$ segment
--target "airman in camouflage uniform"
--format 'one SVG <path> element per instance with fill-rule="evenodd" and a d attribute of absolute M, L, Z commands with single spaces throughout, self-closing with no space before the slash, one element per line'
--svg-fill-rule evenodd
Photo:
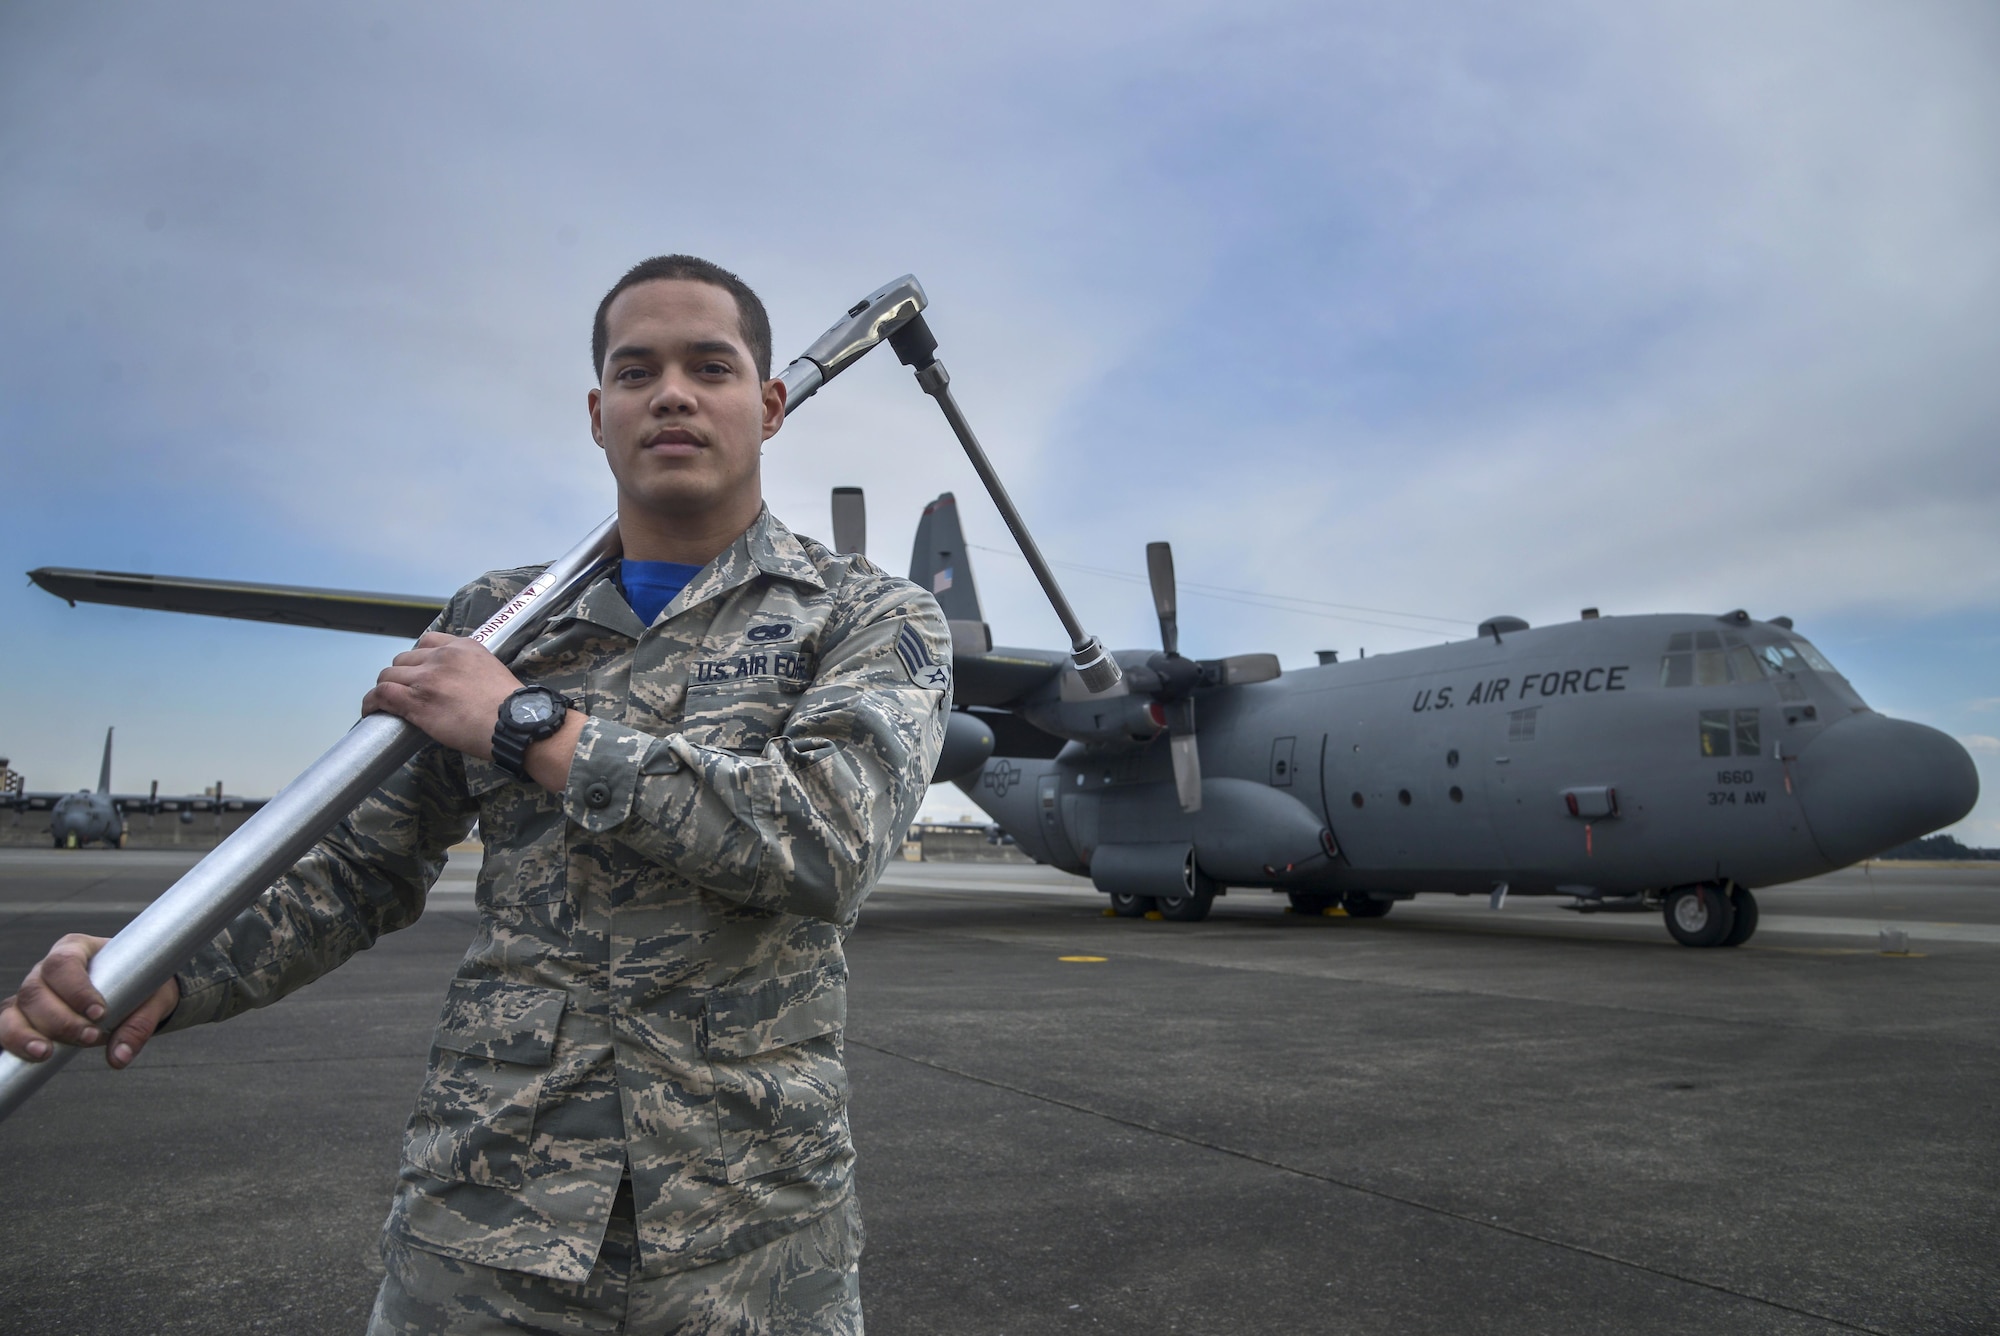
<path fill-rule="evenodd" d="M 178 1001 L 162 1028 L 178 1030 L 274 1002 L 418 917 L 449 849 L 477 823 L 486 851 L 476 887 L 481 927 L 446 995 L 386 1231 L 387 1273 L 370 1331 L 860 1332 L 858 1226 L 846 1108 L 844 935 L 911 822 L 939 754 L 950 695 L 948 627 L 930 595 L 866 562 L 794 535 L 760 504 L 754 519 L 647 626 L 608 572 L 549 622 L 510 665 L 514 680 L 548 686 L 573 702 L 570 760 L 528 761 L 537 783 L 508 774 L 413 694 L 370 693 L 438 738 L 382 787 L 177 975 Z M 457 593 L 426 638 L 382 678 L 409 684 L 454 655 L 488 675 L 508 672 L 463 637 L 539 572 L 538 568 L 489 573 Z M 632 540 L 621 472 L 621 526 Z"/>

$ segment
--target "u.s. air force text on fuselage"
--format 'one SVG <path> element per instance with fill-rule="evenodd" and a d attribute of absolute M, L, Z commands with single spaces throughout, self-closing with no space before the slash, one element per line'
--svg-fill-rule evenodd
<path fill-rule="evenodd" d="M 1561 669 L 1523 675 L 1513 700 L 1518 704 L 1532 697 L 1542 699 L 1567 695 L 1622 691 L 1626 689 L 1625 677 L 1630 671 L 1629 665 Z M 1510 690 L 1514 688 L 1513 679 L 1504 676 L 1490 679 L 1475 680 L 1468 691 L 1460 683 L 1419 689 L 1411 707 L 1413 714 L 1428 710 L 1449 710 L 1460 704 L 1467 706 L 1508 704 Z"/>

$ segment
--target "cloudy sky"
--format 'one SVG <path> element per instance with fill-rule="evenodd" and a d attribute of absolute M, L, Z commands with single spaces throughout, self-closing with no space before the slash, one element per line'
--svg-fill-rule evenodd
<path fill-rule="evenodd" d="M 1090 624 L 1112 643 L 1150 643 L 1142 544 L 1175 542 L 1189 652 L 1392 650 L 1466 636 L 1480 617 L 1729 610 L 1791 615 L 1879 709 L 1946 728 L 1975 750 L 1989 796 L 1958 834 L 2000 846 L 2000 13 L 1968 3 L 1175 3 L 987 7 L 456 3 L 13 5 L 0 10 L 0 572 L 56 564 L 443 594 L 482 569 L 555 555 L 610 508 L 606 475 L 584 428 L 589 310 L 625 265 L 666 249 L 710 255 L 764 292 L 785 361 L 862 293 L 907 270 L 923 278 L 954 385 Z M 18 580 L 0 581 L 0 748 L 38 789 L 91 782 L 104 726 L 119 726 L 118 785 L 270 793 L 338 735 L 392 644 L 372 638 L 61 604 Z M 873 554 L 899 569 L 921 502 L 948 488 L 960 496 L 989 618 L 1003 642 L 1059 644 L 1057 628 L 930 404 L 889 357 L 864 362 L 792 421 L 766 454 L 767 494 L 796 528 L 823 533 L 830 485 L 868 488 Z"/>

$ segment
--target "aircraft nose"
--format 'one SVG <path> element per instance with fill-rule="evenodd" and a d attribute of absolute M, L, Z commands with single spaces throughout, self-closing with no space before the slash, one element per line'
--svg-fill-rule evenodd
<path fill-rule="evenodd" d="M 1794 765 L 1799 798 L 1815 841 L 1832 864 L 1843 866 L 1920 837 L 1962 819 L 1978 800 L 1979 781 L 1971 756 L 1953 737 L 1927 726 L 1888 718 L 1872 711 L 1855 714 L 1832 725 L 1803 749 Z"/>

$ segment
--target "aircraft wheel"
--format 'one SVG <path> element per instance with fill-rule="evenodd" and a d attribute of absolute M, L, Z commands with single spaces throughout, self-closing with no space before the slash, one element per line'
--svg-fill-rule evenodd
<path fill-rule="evenodd" d="M 60 849 L 64 847 L 64 841 L 62 837 L 52 835 L 52 844 L 54 848 Z"/>
<path fill-rule="evenodd" d="M 1341 901 L 1338 894 L 1329 892 L 1288 891 L 1288 898 L 1292 909 L 1299 914 L 1320 915 Z"/>
<path fill-rule="evenodd" d="M 1158 897 L 1157 903 L 1160 914 L 1168 920 L 1183 922 L 1197 922 L 1206 918 L 1212 907 L 1215 893 L 1212 884 L 1179 895 Z"/>
<path fill-rule="evenodd" d="M 1688 947 L 1713 947 L 1726 944 L 1734 925 L 1734 911 L 1729 899 L 1720 887 L 1705 883 L 1677 888 L 1669 894 L 1663 907 L 1663 915 L 1667 929 L 1677 942 Z"/>
<path fill-rule="evenodd" d="M 1741 946 L 1753 936 L 1759 922 L 1759 907 L 1749 887 L 1734 886 L 1731 898 L 1734 915 L 1732 926 L 1722 945 L 1729 947 Z"/>
<path fill-rule="evenodd" d="M 1343 899 L 1343 906 L 1350 917 L 1361 918 L 1379 918 L 1387 915 L 1395 902 L 1390 899 L 1372 897 L 1364 893 L 1348 893 Z"/>
<path fill-rule="evenodd" d="M 1154 897 L 1122 893 L 1112 893 L 1109 898 L 1112 910 L 1116 916 L 1130 918 L 1141 918 L 1156 909 L 1156 902 Z"/>

